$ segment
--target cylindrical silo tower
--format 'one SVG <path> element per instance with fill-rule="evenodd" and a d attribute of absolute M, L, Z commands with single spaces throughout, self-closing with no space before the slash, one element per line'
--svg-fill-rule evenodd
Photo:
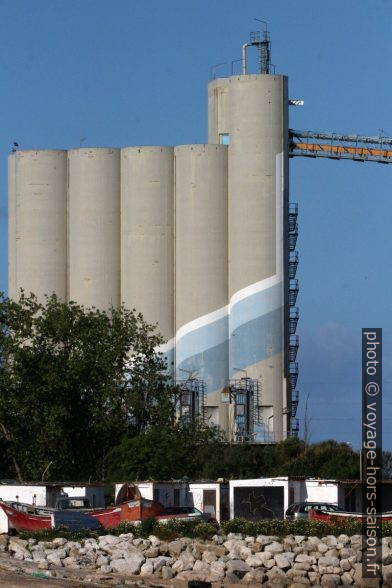
<path fill-rule="evenodd" d="M 230 378 L 249 377 L 261 382 L 262 389 L 259 399 L 264 437 L 277 441 L 287 436 L 290 403 L 287 371 L 288 363 L 285 351 L 287 344 L 287 318 L 286 289 L 288 248 L 284 238 L 288 211 L 288 117 L 287 80 L 285 76 L 259 74 L 234 76 L 224 80 L 215 80 L 209 84 L 209 141 L 229 143 L 229 201 L 228 208 L 229 230 L 229 299 L 230 307 L 229 334 Z"/>
<path fill-rule="evenodd" d="M 226 384 L 228 371 L 228 334 L 227 299 L 228 285 L 227 262 L 228 250 L 227 227 L 227 147 L 218 145 L 183 145 L 175 148 L 175 216 L 176 220 L 175 249 L 175 282 L 176 378 L 182 380 L 197 379 L 206 385 L 205 414 L 208 422 L 227 427 L 227 406 L 221 404 L 221 393 Z"/>
<path fill-rule="evenodd" d="M 18 298 L 21 287 L 28 295 L 31 291 L 36 295 L 39 301 L 44 302 L 45 296 L 54 293 L 62 300 L 66 301 L 67 259 L 67 232 L 66 228 L 67 216 L 66 212 L 67 202 L 67 152 L 60 150 L 41 150 L 37 151 L 19 151 L 9 157 L 9 244 L 10 248 L 9 265 L 9 297 Z"/>
<path fill-rule="evenodd" d="M 87 307 L 106 309 L 120 304 L 120 149 L 100 148 L 71 149 L 68 154 L 68 298 Z"/>
<path fill-rule="evenodd" d="M 166 343 L 161 349 L 167 356 L 168 367 L 171 368 L 173 360 L 174 314 L 174 162 L 173 147 L 131 147 L 122 149 L 121 160 L 121 301 L 129 308 L 133 308 L 142 313 L 145 320 L 150 323 L 157 324 L 157 330 L 163 337 Z"/>

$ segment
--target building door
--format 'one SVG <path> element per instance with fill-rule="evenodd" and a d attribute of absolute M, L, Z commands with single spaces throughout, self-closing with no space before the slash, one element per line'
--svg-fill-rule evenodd
<path fill-rule="evenodd" d="M 204 513 L 208 513 L 214 518 L 216 518 L 216 490 L 203 490 L 203 511 Z"/>

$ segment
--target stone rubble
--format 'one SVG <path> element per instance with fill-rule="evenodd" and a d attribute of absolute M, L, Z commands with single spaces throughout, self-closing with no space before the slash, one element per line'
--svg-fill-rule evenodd
<path fill-rule="evenodd" d="M 168 542 L 151 536 L 147 539 L 135 538 L 131 532 L 117 536 L 107 535 L 76 541 L 69 541 L 61 537 L 48 541 L 24 540 L 18 537 L 0 536 L 0 556 L 23 562 L 52 576 L 74 571 L 92 574 L 98 581 L 118 574 L 128 580 L 132 579 L 140 585 L 148 578 L 163 585 L 184 585 L 192 580 L 210 582 L 216 585 L 240 584 L 251 587 L 257 585 L 298 588 L 305 586 L 392 586 L 392 537 L 383 538 L 383 578 L 362 580 L 362 565 L 361 536 L 329 536 L 321 538 L 290 535 L 282 539 L 261 535 L 253 537 L 230 533 L 226 536 L 215 535 L 211 541 L 194 540 L 183 538 Z"/>

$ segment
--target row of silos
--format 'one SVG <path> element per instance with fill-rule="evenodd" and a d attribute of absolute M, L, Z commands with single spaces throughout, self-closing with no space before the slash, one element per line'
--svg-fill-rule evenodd
<path fill-rule="evenodd" d="M 43 300 L 45 295 L 54 292 L 63 300 L 74 300 L 87 307 L 107 308 L 121 303 L 142 313 L 148 322 L 155 323 L 166 341 L 173 343 L 174 335 L 191 322 L 227 304 L 227 147 L 213 145 L 188 145 L 177 147 L 133 147 L 121 149 L 78 149 L 67 151 L 18 151 L 9 158 L 9 296 L 16 299 L 21 288 Z M 200 347 L 183 332 L 178 341 L 178 355 L 186 359 L 200 352 Z M 226 353 L 219 378 L 223 382 L 226 376 Z M 209 379 L 208 366 L 202 372 Z"/>

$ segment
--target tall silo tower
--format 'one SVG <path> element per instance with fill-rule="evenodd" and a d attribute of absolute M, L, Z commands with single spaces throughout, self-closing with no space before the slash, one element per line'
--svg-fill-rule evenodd
<path fill-rule="evenodd" d="M 288 295 L 289 291 L 288 206 L 288 81 L 286 76 L 270 74 L 269 41 L 267 34 L 262 38 L 254 36 L 243 47 L 242 74 L 214 80 L 209 84 L 209 143 L 228 145 L 228 301 L 229 378 L 233 381 L 229 397 L 231 417 L 229 423 L 233 436 L 255 432 L 250 421 L 258 423 L 265 440 L 278 441 L 285 438 L 289 432 L 291 397 L 288 360 L 289 326 Z M 260 74 L 247 74 L 247 48 L 254 45 L 259 51 Z M 257 389 L 252 391 L 251 382 L 257 383 Z"/>
<path fill-rule="evenodd" d="M 45 295 L 57 294 L 59 298 L 65 301 L 67 294 L 66 269 L 67 263 L 67 152 L 62 150 L 31 150 L 14 152 L 9 158 L 8 176 L 9 216 L 9 296 L 15 299 L 19 297 L 22 288 L 26 294 L 34 293 L 40 302 L 45 302 Z"/>

